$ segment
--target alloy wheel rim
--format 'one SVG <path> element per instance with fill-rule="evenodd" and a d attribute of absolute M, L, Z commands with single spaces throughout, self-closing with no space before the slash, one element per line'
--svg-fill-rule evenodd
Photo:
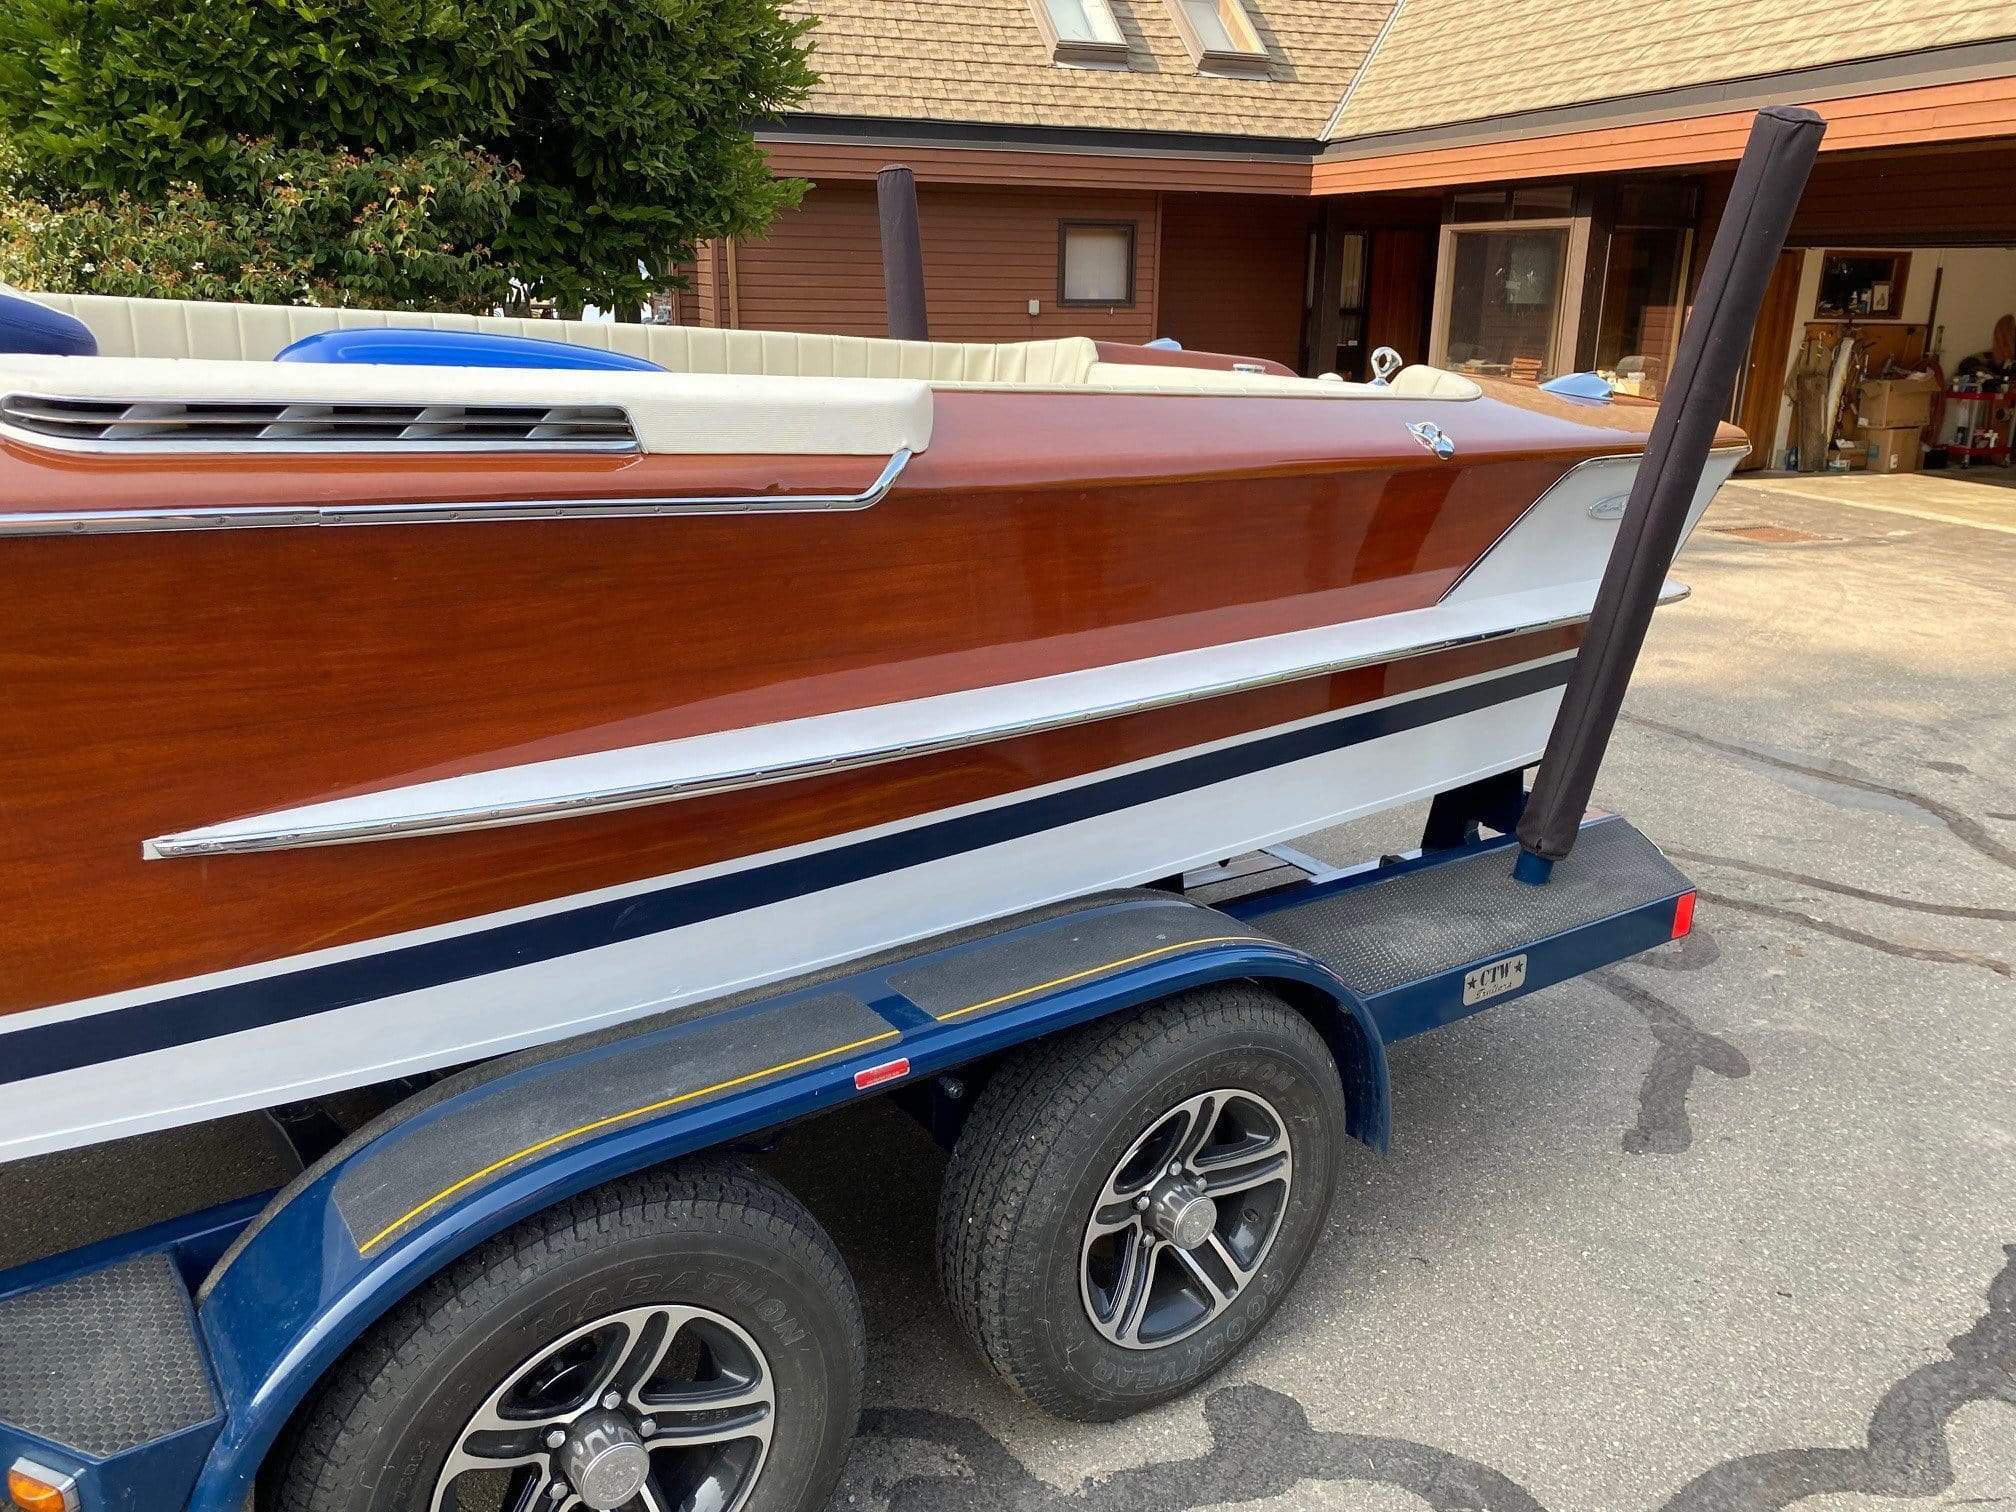
<path fill-rule="evenodd" d="M 748 1332 L 723 1315 L 698 1307 L 664 1304 L 619 1310 L 570 1331 L 516 1365 L 465 1423 L 437 1475 L 429 1512 L 734 1512 L 746 1504 L 767 1459 L 777 1412 L 774 1382 L 763 1352 Z"/>
<path fill-rule="evenodd" d="M 1293 1153 L 1285 1122 L 1269 1101 L 1243 1089 L 1221 1088 L 1185 1099 L 1150 1122 L 1108 1174 L 1083 1231 L 1079 1268 L 1081 1300 L 1091 1324 L 1106 1341 L 1127 1349 L 1152 1350 L 1175 1344 L 1209 1324 L 1244 1295 L 1275 1243 L 1293 1184 Z"/>

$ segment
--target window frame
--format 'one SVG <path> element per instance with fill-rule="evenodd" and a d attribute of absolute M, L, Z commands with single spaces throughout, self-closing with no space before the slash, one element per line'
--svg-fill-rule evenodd
<path fill-rule="evenodd" d="M 1593 202 L 1587 191 L 1571 191 L 1569 212 L 1521 219 L 1511 213 L 1514 188 L 1553 188 L 1553 184 L 1503 186 L 1504 212 L 1502 218 L 1458 217 L 1458 194 L 1479 191 L 1451 191 L 1444 199 L 1442 224 L 1437 242 L 1436 272 L 1432 297 L 1428 364 L 1448 369 L 1448 347 L 1454 272 L 1454 241 L 1459 234 L 1481 232 L 1563 231 L 1566 235 L 1556 323 L 1542 370 L 1559 375 L 1577 371 L 1583 332 L 1593 317 L 1588 309 L 1593 215 Z"/>
<path fill-rule="evenodd" d="M 1139 222 L 1133 219 L 1111 218 L 1061 218 L 1058 223 L 1057 286 L 1056 304 L 1060 308 L 1087 309 L 1133 309 L 1136 305 L 1138 284 Z M 1069 233 L 1075 229 L 1124 230 L 1127 236 L 1126 293 L 1124 300 L 1069 298 L 1066 293 L 1066 258 Z"/>
<path fill-rule="evenodd" d="M 1027 0 L 1053 63 L 1088 65 L 1125 68 L 1130 65 L 1130 46 L 1108 0 L 1080 0 L 1081 5 L 1096 5 L 1113 25 L 1117 40 L 1090 40 L 1065 38 L 1058 31 L 1046 0 Z"/>
<path fill-rule="evenodd" d="M 1184 46 L 1198 69 L 1247 76 L 1266 76 L 1272 73 L 1273 59 L 1251 15 L 1242 0 L 1215 0 L 1222 17 L 1229 11 L 1253 43 L 1253 49 L 1228 51 L 1206 47 L 1193 26 L 1183 0 L 1165 0 Z M 1228 36 L 1234 32 L 1234 27 L 1226 25 Z"/>

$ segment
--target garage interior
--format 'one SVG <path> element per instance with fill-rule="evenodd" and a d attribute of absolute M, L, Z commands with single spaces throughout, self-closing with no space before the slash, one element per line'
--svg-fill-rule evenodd
<path fill-rule="evenodd" d="M 2016 204 L 2005 191 L 2016 172 L 2016 151 L 2007 147 L 1942 147 L 1824 162 L 1813 176 L 1768 291 L 1736 411 L 1757 444 L 1751 480 L 1906 512 L 2016 525 L 2016 475 L 2010 447 L 2016 401 Z"/>

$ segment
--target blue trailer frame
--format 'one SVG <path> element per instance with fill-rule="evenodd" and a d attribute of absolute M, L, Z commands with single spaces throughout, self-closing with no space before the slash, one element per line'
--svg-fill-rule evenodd
<path fill-rule="evenodd" d="M 1321 1031 L 1341 1070 L 1352 1136 L 1381 1151 L 1390 1139 L 1387 1046 L 1676 938 L 1691 924 L 1693 885 L 1622 819 L 1585 824 L 1575 857 L 1545 890 L 1512 882 L 1513 838 L 1497 838 L 1316 875 L 1211 908 L 1180 894 L 1138 890 L 1083 899 L 850 966 L 820 979 L 786 984 L 490 1063 L 453 1077 L 351 1137 L 281 1193 L 239 1201 L 0 1275 L 0 1317 L 89 1279 L 171 1276 L 196 1349 L 185 1420 L 142 1444 L 96 1456 L 0 1396 L 0 1464 L 22 1459 L 74 1480 L 81 1512 L 240 1512 L 269 1449 L 323 1374 L 391 1307 L 481 1241 L 570 1196 L 654 1164 L 731 1143 L 893 1088 L 931 1086 L 934 1078 L 1096 1018 L 1214 982 L 1255 981 L 1288 1000 Z"/>

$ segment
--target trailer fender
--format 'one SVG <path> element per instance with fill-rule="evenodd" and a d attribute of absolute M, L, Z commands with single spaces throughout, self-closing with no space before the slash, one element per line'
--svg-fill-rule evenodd
<path fill-rule="evenodd" d="M 1311 1019 L 1337 1055 L 1356 1138 L 1383 1149 L 1389 1121 L 1385 1051 L 1371 1014 L 1323 963 L 1222 912 L 1167 893 L 1128 891 L 1052 906 L 839 968 L 491 1062 L 448 1079 L 355 1134 L 275 1198 L 204 1282 L 197 1307 L 227 1414 L 189 1503 L 190 1512 L 241 1512 L 267 1453 L 327 1370 L 381 1317 L 457 1258 L 513 1224 L 577 1193 L 647 1167 L 757 1133 L 1141 1003 L 1214 982 L 1245 980 L 1267 985 Z"/>

